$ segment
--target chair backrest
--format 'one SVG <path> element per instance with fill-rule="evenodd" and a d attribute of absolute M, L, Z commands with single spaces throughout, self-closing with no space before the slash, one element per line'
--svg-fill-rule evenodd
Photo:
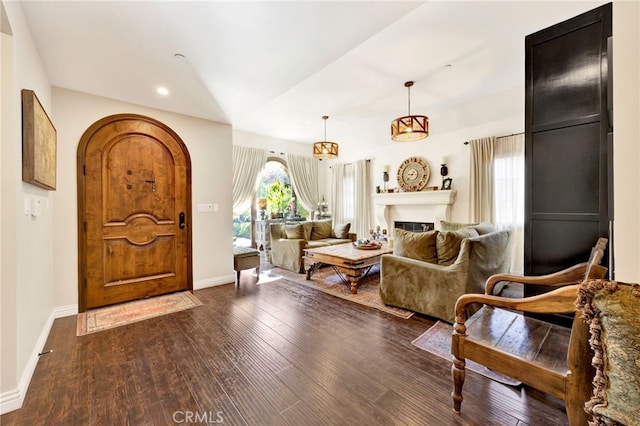
<path fill-rule="evenodd" d="M 585 273 L 584 280 L 594 277 L 596 267 L 600 264 L 603 258 L 605 249 L 608 242 L 608 238 L 600 237 L 597 242 L 595 246 L 592 248 L 591 253 Z"/>

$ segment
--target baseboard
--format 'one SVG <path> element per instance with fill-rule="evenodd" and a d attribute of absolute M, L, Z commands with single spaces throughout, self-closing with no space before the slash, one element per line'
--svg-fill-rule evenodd
<path fill-rule="evenodd" d="M 11 411 L 21 408 L 38 361 L 39 357 L 39 353 L 43 350 L 55 319 L 77 314 L 78 310 L 78 304 L 54 308 L 47 319 L 36 343 L 20 380 L 17 388 L 4 392 L 0 396 L 0 414 L 4 414 Z"/>
<path fill-rule="evenodd" d="M 235 273 L 231 273 L 233 274 L 226 275 L 219 277 L 211 278 L 194 282 L 193 290 L 199 290 L 210 287 L 227 284 L 235 283 L 236 277 Z"/>

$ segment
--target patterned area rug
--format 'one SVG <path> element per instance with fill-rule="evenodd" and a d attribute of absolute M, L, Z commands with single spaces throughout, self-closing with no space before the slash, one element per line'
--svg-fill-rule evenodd
<path fill-rule="evenodd" d="M 350 289 L 343 283 L 338 275 L 333 268 L 329 266 L 321 268 L 312 275 L 311 280 L 306 280 L 306 274 L 294 273 L 284 269 L 275 267 L 261 275 L 265 278 L 273 277 L 277 277 L 321 291 L 331 295 L 380 310 L 405 319 L 409 318 L 415 313 L 403 309 L 385 305 L 380 299 L 379 294 L 379 265 L 375 265 L 363 279 L 359 283 L 357 294 L 354 295 L 350 293 Z M 267 282 L 270 280 L 261 278 L 259 282 Z"/>
<path fill-rule="evenodd" d="M 90 310 L 78 314 L 77 327 L 77 336 L 89 334 L 125 325 L 155 317 L 189 309 L 203 304 L 189 291 L 188 291 L 152 297 L 148 298 Z"/>
<path fill-rule="evenodd" d="M 444 322 L 438 321 L 424 333 L 413 341 L 412 344 L 421 349 L 434 354 L 440 357 L 450 361 L 452 356 L 451 353 L 451 344 L 452 326 Z M 467 360 L 465 368 L 475 372 L 493 380 L 511 386 L 519 386 L 521 382 L 509 377 L 493 371 L 473 361 Z"/>

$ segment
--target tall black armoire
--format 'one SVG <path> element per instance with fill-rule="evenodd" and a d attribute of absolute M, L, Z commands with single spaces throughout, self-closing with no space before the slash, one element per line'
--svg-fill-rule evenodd
<path fill-rule="evenodd" d="M 528 36 L 525 41 L 526 51 L 525 162 L 526 166 L 525 225 L 525 275 L 539 275 L 554 272 L 587 260 L 599 236 L 609 238 L 608 249 L 602 264 L 609 267 L 612 246 L 610 221 L 612 217 L 612 181 L 611 169 L 613 129 L 612 123 L 611 54 L 610 41 L 612 33 L 612 5 L 607 4 L 598 8 Z M 525 289 L 526 296 L 548 290 Z"/>

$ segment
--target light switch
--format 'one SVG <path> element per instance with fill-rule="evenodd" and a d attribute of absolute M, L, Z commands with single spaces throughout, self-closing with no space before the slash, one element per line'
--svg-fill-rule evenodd
<path fill-rule="evenodd" d="M 30 216 L 31 214 L 31 199 L 29 198 L 25 198 L 24 201 L 24 215 L 26 216 Z"/>
<path fill-rule="evenodd" d="M 42 200 L 38 198 L 34 198 L 32 199 L 31 210 L 31 215 L 35 217 L 40 216 L 42 212 Z"/>
<path fill-rule="evenodd" d="M 214 210 L 214 204 L 208 203 L 202 203 L 197 205 L 197 211 L 200 212 L 213 212 Z"/>

